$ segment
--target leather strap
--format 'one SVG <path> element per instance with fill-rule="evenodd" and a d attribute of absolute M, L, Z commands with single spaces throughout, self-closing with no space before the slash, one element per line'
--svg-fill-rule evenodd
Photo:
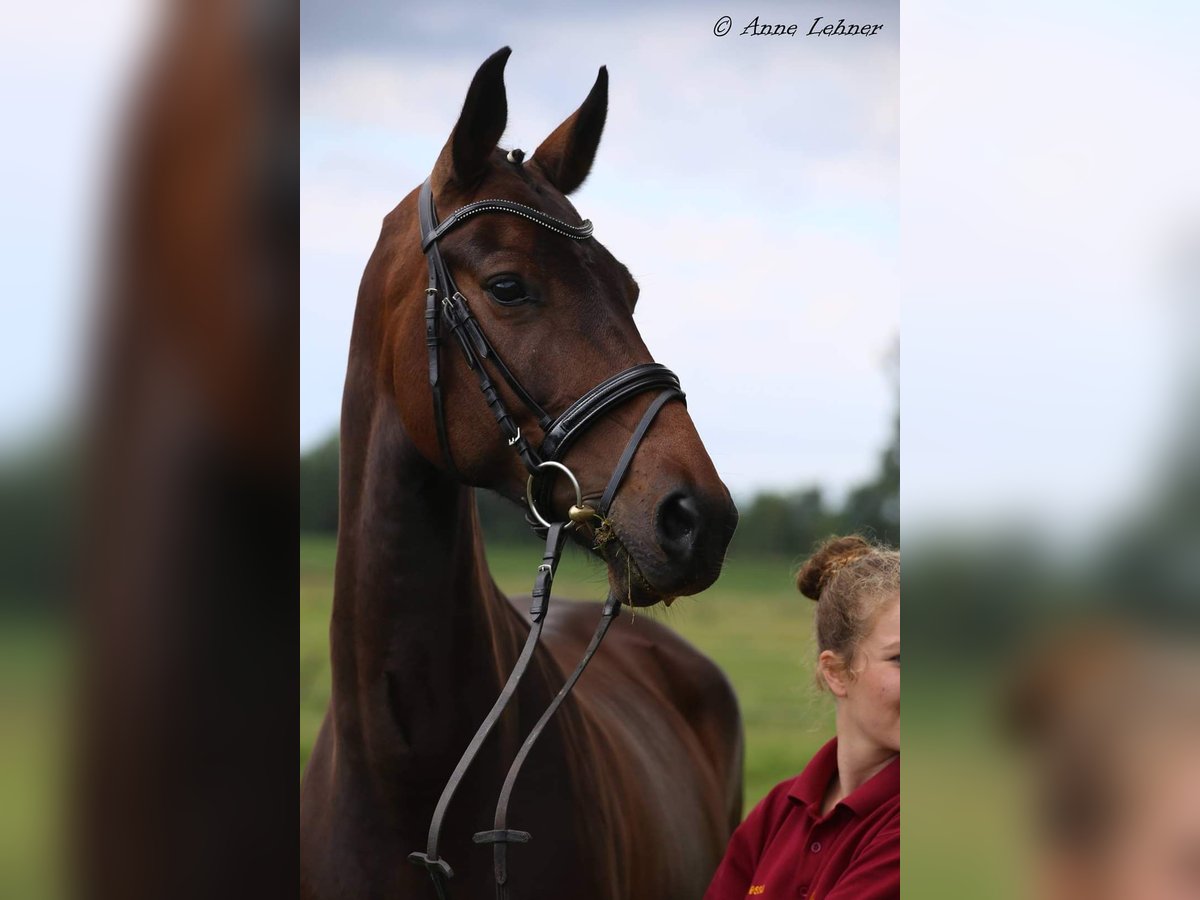
<path fill-rule="evenodd" d="M 431 824 L 426 852 L 410 853 L 409 861 L 426 866 L 438 892 L 439 900 L 446 900 L 446 883 L 454 874 L 448 863 L 438 857 L 437 846 L 446 810 L 467 770 L 513 695 L 530 662 L 548 610 L 554 578 L 569 525 L 554 522 L 547 530 L 546 546 L 533 588 L 530 613 L 533 624 L 525 645 L 503 690 L 458 763 L 439 799 Z M 530 833 L 507 828 L 507 810 L 520 772 L 533 747 L 592 659 L 621 607 L 620 601 L 610 593 L 603 609 L 600 621 L 582 658 L 530 731 L 510 766 L 497 803 L 493 829 L 476 833 L 472 839 L 477 843 L 492 843 L 498 900 L 508 900 L 507 844 L 514 842 L 527 843 L 532 839 Z M 599 507 L 601 513 L 606 514 L 641 442 L 661 408 L 672 399 L 683 399 L 682 391 L 674 387 L 663 391 L 651 402 L 628 441 L 604 491 Z"/>
<path fill-rule="evenodd" d="M 521 401 L 537 418 L 540 426 L 544 429 L 550 424 L 551 418 L 526 390 L 514 376 L 483 332 L 478 322 L 471 313 L 465 297 L 456 290 L 448 301 L 444 301 L 444 307 L 448 316 L 452 321 L 459 322 L 464 335 L 470 342 L 470 347 L 464 348 L 470 355 L 477 354 L 478 359 L 491 360 Z"/>
<path fill-rule="evenodd" d="M 440 447 L 449 472 L 461 481 L 450 447 L 441 387 L 440 349 L 442 320 L 458 343 L 503 435 L 531 472 L 536 474 L 543 459 L 560 459 L 584 430 L 612 409 L 648 389 L 661 391 L 645 412 L 620 457 L 599 504 L 600 514 L 606 514 L 640 444 L 657 413 L 670 399 L 685 399 L 676 375 L 657 363 L 639 364 L 605 379 L 552 419 L 523 386 L 489 342 L 462 293 L 458 291 L 438 246 L 438 239 L 473 215 L 495 212 L 517 215 L 566 237 L 581 241 L 593 235 L 590 220 L 574 226 L 524 204 L 499 199 L 478 201 L 458 209 L 439 224 L 429 178 L 419 191 L 418 205 L 422 244 L 429 270 L 425 319 L 430 384 Z M 446 812 L 463 778 L 515 692 L 529 665 L 540 637 L 551 596 L 553 580 L 570 523 L 557 523 L 545 528 L 546 547 L 532 591 L 531 630 L 505 685 L 455 767 L 438 800 L 430 826 L 426 850 L 409 854 L 409 861 L 427 868 L 440 900 L 447 900 L 447 884 L 454 870 L 437 855 L 440 833 Z M 533 727 L 511 765 L 498 801 L 494 830 L 476 833 L 476 843 L 493 843 L 498 897 L 507 898 L 507 843 L 530 841 L 529 833 L 506 828 L 507 808 L 521 768 L 535 743 L 592 658 L 622 604 L 610 595 L 605 605 L 599 625 L 582 659 Z M 488 361 L 534 417 L 543 433 L 542 445 L 534 449 L 507 408 L 487 369 Z M 539 494 L 550 492 L 548 479 L 535 484 Z"/>
<path fill-rule="evenodd" d="M 516 663 L 492 708 L 479 727 L 443 789 L 430 824 L 426 851 L 408 854 L 409 862 L 427 867 L 440 893 L 445 888 L 438 880 L 454 877 L 449 865 L 438 856 L 438 846 L 442 824 L 449 805 L 464 776 L 516 690 L 528 667 L 541 634 L 549 602 L 553 578 L 563 547 L 569 523 L 554 523 L 548 530 L 545 550 L 535 583 L 533 605 L 531 609 L 532 622 L 529 634 Z"/>
<path fill-rule="evenodd" d="M 509 829 L 507 823 L 508 808 L 515 785 L 525 761 L 549 722 L 581 676 L 594 655 L 621 607 L 620 601 L 610 593 L 603 609 L 600 621 L 582 658 L 532 729 L 511 764 L 497 802 L 493 830 L 476 833 L 473 840 L 478 843 L 493 843 L 494 875 L 497 887 L 497 900 L 507 900 L 507 845 L 512 842 L 526 843 L 532 838 L 528 832 Z M 683 394 L 676 386 L 663 391 L 651 402 L 628 441 L 602 496 L 597 510 L 605 516 L 645 434 L 662 407 L 672 399 L 683 399 Z"/>
<path fill-rule="evenodd" d="M 672 388 L 683 396 L 677 376 L 666 367 L 658 363 L 646 363 L 633 366 L 614 375 L 592 388 L 559 415 L 551 425 L 541 446 L 541 454 L 546 459 L 561 459 L 577 437 L 598 418 L 637 394 L 657 388 Z"/>
<path fill-rule="evenodd" d="M 507 826 L 508 807 L 518 777 L 526 759 L 547 725 L 572 689 L 593 657 L 610 626 L 619 613 L 622 604 L 610 593 L 603 609 L 601 619 L 585 652 L 576 667 L 547 707 L 527 737 L 510 766 L 497 803 L 493 830 L 476 833 L 473 838 L 476 843 L 494 843 L 494 870 L 498 900 L 507 900 L 507 845 L 511 842 L 527 843 L 531 838 L 529 832 L 509 830 Z"/>
<path fill-rule="evenodd" d="M 519 425 L 509 411 L 476 350 L 481 345 L 488 346 L 461 293 L 455 292 L 451 298 L 443 301 L 443 311 L 451 323 L 452 332 L 457 336 L 467 358 L 468 364 L 476 374 L 484 398 L 509 446 L 516 451 L 530 471 L 536 471 L 541 459 L 520 429 Z"/>
<path fill-rule="evenodd" d="M 426 250 L 445 234 L 473 215 L 489 212 L 499 212 L 513 214 L 523 217 L 563 236 L 577 240 L 583 240 L 592 236 L 594 228 L 590 220 L 585 220 L 579 225 L 573 225 L 534 208 L 514 201 L 501 199 L 489 199 L 473 202 L 460 208 L 450 215 L 435 228 L 428 232 L 423 232 L 422 249 Z"/>
<path fill-rule="evenodd" d="M 676 389 L 668 389 L 659 394 L 650 404 L 628 442 L 599 502 L 597 509 L 602 516 L 607 516 L 616 493 L 648 428 L 665 403 L 676 398 L 681 400 L 685 397 L 682 392 Z"/>
<path fill-rule="evenodd" d="M 426 179 L 419 192 L 418 206 L 423 249 L 427 257 L 429 276 L 426 316 L 426 338 L 429 355 L 430 382 L 441 451 L 450 472 L 458 476 L 449 444 L 440 384 L 440 355 L 439 318 L 444 318 L 476 375 L 486 400 L 507 442 L 518 453 L 529 472 L 536 472 L 541 460 L 562 458 L 570 446 L 595 420 L 642 391 L 673 387 L 683 397 L 677 376 L 659 363 L 639 364 L 610 377 L 585 393 L 553 420 L 512 372 L 490 342 L 470 310 L 467 300 L 457 289 L 439 249 L 438 239 L 471 216 L 491 212 L 512 213 L 578 241 L 593 235 L 590 220 L 576 227 L 524 204 L 500 199 L 476 201 L 455 211 L 439 224 L 432 192 L 431 179 Z M 543 433 L 541 445 L 534 448 L 505 404 L 484 364 L 489 361 L 537 422 Z"/>
<path fill-rule="evenodd" d="M 439 253 L 428 258 L 429 281 L 426 293 L 426 305 L 425 322 L 428 357 L 429 379 L 440 448 L 448 470 L 456 480 L 461 480 L 451 453 L 446 425 L 440 379 L 440 316 L 439 293 L 444 287 L 444 280 L 449 278 Z M 422 234 L 436 226 L 436 219 L 431 190 L 427 190 L 428 180 L 420 192 L 418 205 L 419 221 Z"/>
<path fill-rule="evenodd" d="M 437 239 L 469 216 L 490 210 L 513 212 L 518 208 L 524 217 L 543 224 L 542 218 L 558 224 L 557 219 L 511 201 L 481 201 L 458 210 L 439 226 L 430 178 L 420 188 L 418 200 L 419 221 L 429 272 L 427 295 L 426 326 L 431 388 L 441 451 L 449 471 L 460 480 L 450 449 L 440 386 L 440 341 L 438 337 L 438 318 L 445 318 L 451 332 L 457 340 L 471 369 L 475 372 L 486 400 L 508 443 L 518 454 L 531 473 L 542 460 L 507 409 L 483 362 L 490 359 L 504 380 L 533 415 L 543 431 L 552 420 L 514 375 L 487 339 L 470 310 L 465 297 L 458 291 L 438 247 Z M 563 228 L 575 228 L 561 222 Z"/>
<path fill-rule="evenodd" d="M 559 433 L 555 424 L 541 446 L 541 452 L 546 459 L 561 458 L 577 436 L 600 415 L 600 411 L 605 411 L 644 391 L 666 385 L 666 389 L 652 402 L 629 440 L 597 507 L 598 512 L 606 516 L 612 501 L 637 448 L 657 413 L 668 400 L 677 398 L 686 403 L 686 396 L 680 388 L 677 377 L 665 367 L 653 363 L 633 367 L 610 378 L 589 392 L 591 406 L 581 405 L 579 401 L 560 416 L 556 423 L 567 422 L 571 429 L 556 446 L 550 438 Z M 535 480 L 535 498 L 539 509 L 548 509 L 552 487 L 550 479 Z M 536 522 L 527 517 L 535 531 L 541 532 Z M 554 456 L 547 454 L 548 444 Z"/>

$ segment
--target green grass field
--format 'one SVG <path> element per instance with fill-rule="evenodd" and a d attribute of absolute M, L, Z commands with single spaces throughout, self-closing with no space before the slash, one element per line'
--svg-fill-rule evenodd
<path fill-rule="evenodd" d="M 1027 895 L 1030 870 L 1024 775 L 999 748 L 994 728 L 993 677 L 976 670 L 933 668 L 919 657 L 909 667 L 905 693 L 904 850 L 905 895 L 934 900 L 967 897 L 988 900 Z M 670 609 L 636 612 L 668 623 L 716 660 L 727 672 L 739 693 L 747 735 L 746 809 L 781 779 L 796 773 L 833 730 L 832 704 L 811 686 L 810 603 L 799 596 L 791 581 L 788 561 L 734 557 L 714 589 L 697 598 L 683 598 Z M 62 842 L 72 643 L 62 621 L 0 621 L 0 897 L 40 900 L 62 896 L 65 867 Z M 328 699 L 329 678 L 327 637 L 335 547 L 331 538 L 311 537 L 300 542 L 300 760 L 303 767 Z M 565 559 L 556 582 L 556 596 L 600 600 L 605 584 L 602 569 L 574 552 Z M 489 557 L 498 581 L 512 593 L 528 593 L 539 548 L 494 548 Z"/>
<path fill-rule="evenodd" d="M 732 558 L 716 585 L 700 596 L 678 600 L 670 609 L 626 610 L 621 615 L 650 616 L 671 626 L 716 661 L 731 679 L 740 700 L 746 735 L 746 811 L 779 781 L 797 773 L 821 744 L 833 734 L 832 703 L 812 686 L 811 603 L 799 595 L 792 580 L 789 560 Z M 302 771 L 329 699 L 328 623 L 330 618 L 335 544 L 331 537 L 307 536 L 300 540 L 300 762 Z M 555 581 L 555 598 L 603 600 L 607 581 L 599 563 L 572 549 L 564 558 Z M 538 546 L 489 548 L 489 564 L 499 585 L 511 594 L 528 594 L 539 559 Z"/>
<path fill-rule="evenodd" d="M 67 716 L 67 683 L 70 642 L 62 629 L 44 621 L 0 620 L 0 897 L 40 900 L 64 895 L 63 859 L 61 835 L 64 823 Z"/>

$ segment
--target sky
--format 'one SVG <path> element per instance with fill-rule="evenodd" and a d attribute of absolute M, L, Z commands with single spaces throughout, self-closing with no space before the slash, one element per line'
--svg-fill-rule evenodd
<path fill-rule="evenodd" d="M 336 429 L 357 285 L 384 215 L 426 176 L 454 124 L 471 78 L 482 60 L 504 44 L 514 49 L 505 73 L 510 121 L 502 144 L 531 150 L 582 102 L 603 64 L 610 74 L 609 116 L 592 175 L 571 201 L 596 227 L 596 235 L 633 273 L 643 290 L 636 319 L 653 357 L 679 372 L 694 420 L 719 471 L 735 494 L 819 483 L 836 493 L 871 476 L 889 436 L 897 398 L 886 360 L 898 336 L 898 31 L 895 4 L 838 4 L 838 17 L 885 25 L 873 38 L 755 37 L 738 33 L 754 16 L 738 14 L 728 36 L 713 34 L 725 6 L 619 4 L 571 9 L 560 4 L 518 3 L 480 9 L 430 7 L 414 18 L 392 2 L 350 6 L 320 2 L 303 6 L 301 90 L 301 449 L 322 440 Z M 790 3 L 755 7 L 760 22 L 810 24 L 827 6 Z"/>
<path fill-rule="evenodd" d="M 1200 119 L 1195 115 L 1200 65 L 1193 38 L 1200 26 L 1200 5 L 1170 0 L 1139 4 L 1021 1 L 993 7 L 942 0 L 924 0 L 904 8 L 902 203 L 902 520 L 907 533 L 968 523 L 1041 522 L 1061 540 L 1074 541 L 1129 515 L 1167 484 L 1166 459 L 1187 441 L 1184 422 L 1195 422 L 1195 334 L 1200 282 L 1185 279 L 1183 262 L 1200 260 Z"/>
<path fill-rule="evenodd" d="M 303 3 L 301 92 L 301 449 L 336 429 L 356 287 L 384 215 L 426 175 L 455 120 L 472 73 L 490 52 L 510 44 L 508 144 L 531 149 L 581 102 L 603 63 L 611 77 L 610 117 L 592 176 L 573 199 L 644 288 L 638 322 L 655 357 L 680 373 L 701 434 L 734 492 L 819 483 L 836 492 L 870 475 L 888 438 L 895 400 L 884 360 L 901 331 L 902 511 L 906 534 L 922 520 L 994 517 L 1005 510 L 1077 527 L 1145 491 L 1181 417 L 1181 361 L 1197 358 L 1180 285 L 1171 281 L 1172 259 L 1199 255 L 1200 132 L 1194 110 L 1200 63 L 1193 46 L 1200 6 L 1171 0 L 1140 4 L 1020 1 L 993 8 L 940 0 L 906 3 L 901 28 L 895 4 L 837 4 L 837 16 L 885 23 L 870 40 L 739 36 L 748 18 L 737 6 L 508 4 L 498 8 L 441 5 L 414 16 L 394 0 L 350 4 Z M 119 115 L 159 2 L 49 0 L 12 9 L 0 34 L 0 98 L 11 138 L 0 143 L 0 273 L 5 319 L 0 334 L 0 452 L 67 418 L 82 381 L 90 297 Z M 803 23 L 830 10 L 807 2 L 754 6 L 760 20 Z M 728 36 L 714 36 L 713 25 L 726 13 L 737 21 Z"/>
<path fill-rule="evenodd" d="M 51 0 L 45 3 L 8 5 L 0 35 L 0 107 L 4 112 L 6 138 L 0 141 L 0 305 L 4 312 L 0 340 L 0 451 L 16 450 L 61 425 L 72 414 L 85 372 L 91 310 L 101 247 L 104 215 L 125 95 L 136 77 L 137 65 L 158 21 L 159 5 L 148 0 L 119 0 L 93 5 L 76 0 Z"/>

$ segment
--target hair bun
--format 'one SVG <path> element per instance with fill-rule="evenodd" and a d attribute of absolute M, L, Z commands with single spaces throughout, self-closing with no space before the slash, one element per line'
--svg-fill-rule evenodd
<path fill-rule="evenodd" d="M 857 535 L 832 538 L 824 542 L 806 563 L 801 568 L 796 577 L 796 584 L 802 594 L 812 600 L 819 601 L 821 594 L 836 572 L 849 563 L 870 553 L 873 548 L 867 540 Z"/>

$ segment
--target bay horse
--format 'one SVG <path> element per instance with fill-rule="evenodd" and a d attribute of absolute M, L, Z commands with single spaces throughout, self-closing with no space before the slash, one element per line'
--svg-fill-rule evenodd
<path fill-rule="evenodd" d="M 497 147 L 508 118 L 503 72 L 510 51 L 505 47 L 482 63 L 423 194 L 414 189 L 386 218 L 359 288 L 342 408 L 339 530 L 331 627 L 332 697 L 301 784 L 301 896 L 312 900 L 435 897 L 428 873 L 405 858 L 421 847 L 443 784 L 500 691 L 530 632 L 528 601 L 506 598 L 489 573 L 473 494 L 480 487 L 520 503 L 528 470 L 497 422 L 496 397 L 519 435 L 538 435 L 543 428 L 507 381 L 497 378 L 494 398 L 481 393 L 468 356 L 432 353 L 427 339 L 426 264 L 419 201 L 451 211 L 485 198 L 531 215 L 480 215 L 460 222 L 437 242 L 478 328 L 540 407 L 561 412 L 613 373 L 649 369 L 652 359 L 632 320 L 639 289 L 627 269 L 594 239 L 567 198 L 589 174 L 607 114 L 607 71 L 602 68 L 584 104 L 541 143 L 531 158 Z M 530 754 L 512 799 L 512 819 L 534 837 L 510 853 L 509 876 L 519 898 L 684 900 L 701 896 L 742 813 L 742 730 L 736 699 L 722 671 L 670 629 L 645 619 L 617 619 L 595 660 Z M 603 521 L 579 525 L 572 537 L 606 561 L 611 598 L 642 607 L 703 591 L 717 578 L 738 514 L 681 401 L 643 392 L 605 409 L 573 443 L 565 457 L 588 499 L 599 496 L 625 447 L 636 449 Z M 551 607 L 525 677 L 464 779 L 444 821 L 443 858 L 454 862 L 449 897 L 491 897 L 493 857 L 471 837 L 491 825 L 496 796 L 516 751 L 583 652 L 602 612 L 598 603 L 559 603 Z M 564 521 L 571 487 L 559 477 L 540 505 L 544 515 Z M 547 232 L 552 220 L 579 240 Z"/>

